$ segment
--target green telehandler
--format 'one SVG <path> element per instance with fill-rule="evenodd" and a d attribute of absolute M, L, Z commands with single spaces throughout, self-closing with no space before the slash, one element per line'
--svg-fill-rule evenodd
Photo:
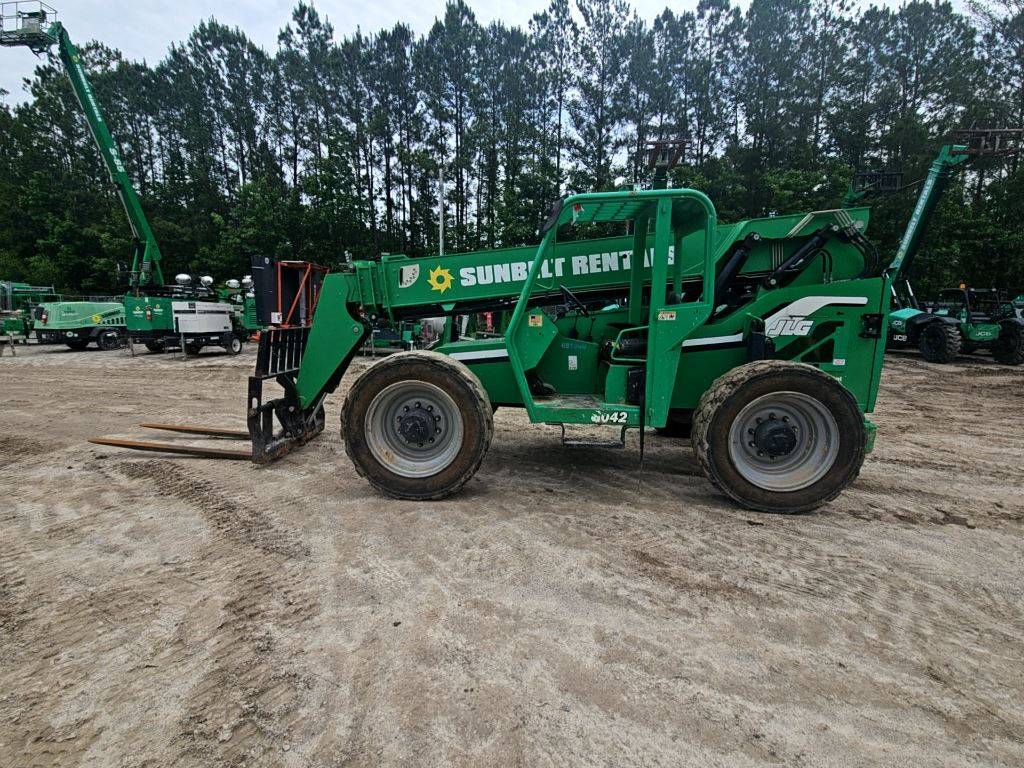
<path fill-rule="evenodd" d="M 1009 157 L 1018 153 L 1024 129 L 969 129 L 956 132 L 954 143 L 943 146 L 932 163 L 897 253 L 897 267 L 892 276 L 892 307 L 889 316 L 887 344 L 894 349 L 917 348 L 927 361 L 937 363 L 951 363 L 962 351 L 969 352 L 987 348 L 998 362 L 1018 366 L 1024 359 L 1024 326 L 1019 318 L 1005 316 L 980 306 L 982 292 L 969 290 L 964 286 L 943 292 L 934 312 L 919 302 L 909 280 L 910 269 L 934 212 L 951 179 L 980 157 Z M 900 172 L 875 172 L 856 174 L 843 202 L 844 207 L 859 203 L 869 194 L 900 192 L 915 185 L 903 185 Z"/>
<path fill-rule="evenodd" d="M 384 494 L 403 499 L 440 499 L 460 490 L 478 469 L 492 441 L 494 408 L 522 407 L 533 423 L 560 424 L 566 445 L 586 444 L 569 434 L 575 424 L 614 427 L 621 448 L 627 429 L 639 430 L 642 453 L 645 429 L 663 427 L 672 419 L 692 421 L 694 450 L 711 482 L 740 505 L 768 512 L 803 512 L 833 499 L 856 478 L 876 431 L 864 414 L 874 409 L 884 352 L 885 321 L 891 281 L 865 238 L 867 209 L 835 210 L 720 224 L 713 203 L 696 189 L 655 189 L 573 195 L 555 203 L 539 246 L 415 258 L 396 254 L 328 274 L 310 326 L 269 330 L 262 335 L 248 395 L 248 430 L 237 431 L 182 425 L 152 425 L 180 432 L 249 439 L 251 452 L 160 442 L 94 438 L 95 443 L 155 451 L 270 462 L 319 435 L 325 424 L 324 404 L 371 331 L 371 317 L 387 317 L 391 322 L 486 312 L 511 312 L 504 335 L 465 339 L 450 322 L 450 335 L 431 350 L 398 352 L 369 367 L 350 387 L 341 415 L 343 442 L 357 472 Z M 592 224 L 618 228 L 622 235 L 603 239 L 577 239 Z M 265 400 L 263 389 L 269 379 L 284 388 L 281 397 Z"/>

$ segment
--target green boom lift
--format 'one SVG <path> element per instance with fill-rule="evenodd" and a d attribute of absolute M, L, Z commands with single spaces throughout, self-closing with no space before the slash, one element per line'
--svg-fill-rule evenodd
<path fill-rule="evenodd" d="M 161 265 L 161 251 L 84 70 L 79 53 L 53 8 L 42 2 L 19 0 L 0 4 L 0 46 L 26 47 L 38 54 L 55 46 L 113 185 L 123 206 L 132 231 L 134 244 L 128 294 L 124 298 L 125 332 L 155 353 L 184 343 L 186 349 L 196 351 L 206 345 L 220 346 L 236 354 L 250 332 L 240 322 L 240 316 L 231 305 L 221 301 L 208 278 L 196 283 L 187 275 L 178 275 L 173 284 L 165 285 Z M 90 319 L 98 314 L 80 306 L 69 310 L 77 316 Z M 93 330 L 108 337 L 113 331 L 97 325 Z"/>
<path fill-rule="evenodd" d="M 893 292 L 889 324 L 888 345 L 894 348 L 918 348 L 926 360 L 937 363 L 950 363 L 960 352 L 989 348 L 995 360 L 1004 364 L 1017 365 L 1024 361 L 1024 327 L 1018 318 L 997 316 L 996 312 L 983 311 L 981 293 L 969 291 L 965 286 L 943 292 L 941 300 L 930 310 L 920 305 L 909 281 L 910 269 L 919 250 L 932 216 L 951 179 L 972 161 L 980 157 L 1007 157 L 1017 153 L 1024 133 L 1021 129 L 972 129 L 957 132 L 953 143 L 943 146 L 933 162 L 923 184 L 891 269 Z M 860 202 L 866 195 L 879 192 L 896 192 L 904 189 L 900 174 L 889 172 L 872 172 L 858 175 L 844 199 L 844 206 Z"/>
<path fill-rule="evenodd" d="M 133 235 L 134 247 L 132 272 L 134 284 L 163 283 L 160 250 L 136 193 L 85 73 L 78 50 L 71 40 L 62 23 L 56 20 L 57 12 L 45 3 L 20 1 L 0 3 L 0 46 L 30 48 L 34 53 L 39 54 L 55 46 L 109 175 L 125 210 Z"/>

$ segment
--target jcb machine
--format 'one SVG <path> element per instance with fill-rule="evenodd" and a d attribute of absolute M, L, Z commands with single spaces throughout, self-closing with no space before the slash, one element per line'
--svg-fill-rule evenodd
<path fill-rule="evenodd" d="M 177 425 L 178 431 L 250 438 L 252 453 L 187 447 L 172 443 L 127 443 L 148 450 L 238 457 L 264 464 L 311 440 L 325 428 L 324 399 L 333 392 L 369 331 L 371 316 L 386 316 L 392 321 L 490 311 L 512 311 L 505 336 L 477 339 L 448 337 L 431 351 L 398 352 L 369 367 L 351 386 L 341 412 L 342 437 L 356 471 L 382 492 L 402 499 L 440 499 L 458 491 L 477 472 L 492 439 L 494 408 L 523 407 L 532 422 L 558 424 L 564 430 L 578 424 L 639 430 L 642 450 L 645 428 L 691 421 L 693 447 L 710 481 L 738 503 L 761 511 L 808 511 L 835 497 L 855 479 L 876 432 L 864 414 L 874 409 L 882 363 L 890 284 L 864 238 L 867 209 L 823 211 L 719 225 L 713 203 L 692 188 L 576 194 L 556 203 L 538 247 L 419 258 L 388 256 L 327 275 L 311 326 L 269 330 L 262 337 L 248 395 L 248 430 L 242 433 Z M 591 224 L 629 228 L 626 238 L 573 240 L 576 229 Z M 266 401 L 262 387 L 269 378 L 281 385 L 284 396 Z M 125 440 L 96 439 L 101 444 L 127 445 Z"/>
<path fill-rule="evenodd" d="M 1010 157 L 1019 153 L 1024 129 L 971 129 L 956 132 L 954 143 L 943 146 L 933 162 L 923 183 L 916 205 L 899 247 L 892 271 L 892 309 L 889 316 L 888 344 L 894 348 L 918 348 L 926 361 L 949 364 L 959 353 L 988 348 L 997 362 L 1016 366 L 1024 362 L 1024 325 L 1017 318 L 999 317 L 971 308 L 972 297 L 961 290 L 947 292 L 940 303 L 945 311 L 931 312 L 921 306 L 911 286 L 909 274 L 932 217 L 951 180 L 973 161 L 983 157 Z M 901 174 L 888 172 L 856 174 L 854 183 L 844 199 L 844 206 L 860 202 L 866 195 L 881 192 L 898 192 L 913 185 L 902 186 Z M 955 299 L 959 306 L 956 311 L 950 311 L 950 299 Z"/>
<path fill-rule="evenodd" d="M 194 283 L 189 275 L 180 275 L 174 284 L 165 285 L 161 265 L 161 251 L 84 70 L 79 52 L 53 8 L 36 0 L 19 0 L 15 2 L 0 2 L 0 46 L 28 48 L 38 54 L 55 47 L 116 192 L 124 208 L 133 236 L 134 247 L 129 278 L 129 292 L 124 298 L 125 333 L 155 353 L 183 345 L 186 351 L 197 352 L 204 346 L 221 346 L 233 354 L 241 351 L 242 343 L 249 335 L 230 305 L 222 302 L 211 286 L 213 280 Z"/>

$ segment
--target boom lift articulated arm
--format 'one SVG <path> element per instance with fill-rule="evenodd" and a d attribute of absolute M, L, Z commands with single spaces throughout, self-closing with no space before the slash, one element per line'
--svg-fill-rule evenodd
<path fill-rule="evenodd" d="M 13 47 L 28 47 L 38 55 L 56 45 L 58 56 L 71 83 L 72 89 L 84 114 L 111 181 L 121 201 L 133 233 L 134 249 L 131 276 L 131 288 L 137 292 L 140 286 L 163 284 L 164 280 L 161 268 L 161 253 L 141 204 L 84 70 L 78 48 L 74 45 L 62 23 L 56 20 L 56 11 L 44 3 L 19 1 L 0 3 L 0 46 Z"/>
<path fill-rule="evenodd" d="M 971 129 L 955 132 L 954 142 L 943 146 L 933 161 L 926 177 L 920 181 L 903 184 L 902 173 L 892 171 L 872 172 L 857 174 L 843 200 L 844 208 L 859 202 L 869 194 L 896 193 L 921 185 L 917 201 L 895 255 L 885 272 L 892 286 L 894 301 L 901 306 L 919 308 L 908 278 L 911 268 L 918 253 L 935 211 L 952 178 L 978 157 L 1006 157 L 1017 153 L 1024 133 L 1023 129 Z"/>

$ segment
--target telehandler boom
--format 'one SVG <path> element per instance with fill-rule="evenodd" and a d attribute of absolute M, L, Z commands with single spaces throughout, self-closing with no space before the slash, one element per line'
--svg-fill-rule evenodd
<path fill-rule="evenodd" d="M 949 363 L 963 350 L 985 347 L 991 348 L 996 361 L 1018 366 L 1024 358 L 1024 325 L 1016 318 L 971 318 L 969 298 L 961 291 L 959 297 L 965 301 L 965 314 L 927 312 L 921 307 L 910 283 L 909 275 L 935 211 L 951 180 L 980 157 L 1004 158 L 1019 154 L 1024 129 L 984 129 L 972 128 L 955 132 L 953 143 L 942 146 L 923 181 L 916 204 L 889 270 L 892 287 L 892 310 L 889 315 L 888 344 L 896 348 L 917 347 L 926 360 L 936 363 Z M 844 205 L 862 200 L 867 194 L 899 192 L 916 184 L 902 185 L 901 174 L 872 172 L 858 175 L 844 199 Z"/>

